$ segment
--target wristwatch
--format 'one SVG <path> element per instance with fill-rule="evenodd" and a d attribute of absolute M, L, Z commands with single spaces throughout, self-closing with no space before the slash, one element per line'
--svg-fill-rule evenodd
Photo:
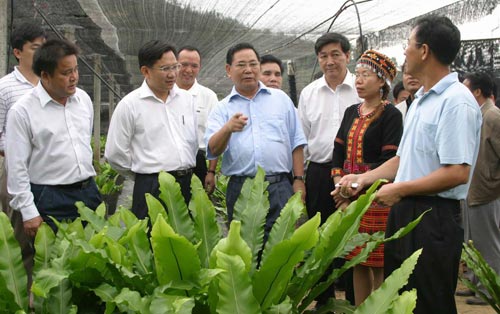
<path fill-rule="evenodd" d="M 305 176 L 301 175 L 303 176 L 294 176 L 293 179 L 296 180 L 304 181 L 305 180 Z"/>

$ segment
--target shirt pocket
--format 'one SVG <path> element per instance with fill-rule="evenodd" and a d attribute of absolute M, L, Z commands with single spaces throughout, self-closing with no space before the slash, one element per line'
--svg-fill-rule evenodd
<path fill-rule="evenodd" d="M 275 117 L 271 117 L 261 122 L 261 128 L 264 137 L 270 141 L 278 142 L 282 143 L 285 141 L 284 120 L 283 118 Z"/>
<path fill-rule="evenodd" d="M 436 141 L 437 125 L 424 122 L 420 122 L 417 128 L 415 144 L 415 148 L 416 150 L 425 154 L 431 154 L 436 152 Z"/>

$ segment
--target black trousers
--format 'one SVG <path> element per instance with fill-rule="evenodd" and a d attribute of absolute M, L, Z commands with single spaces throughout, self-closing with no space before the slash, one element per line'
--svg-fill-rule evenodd
<path fill-rule="evenodd" d="M 57 233 L 57 227 L 49 216 L 53 217 L 58 221 L 73 220 L 80 216 L 74 203 L 81 201 L 89 208 L 95 210 L 100 204 L 102 200 L 95 182 L 92 178 L 68 185 L 42 185 L 31 183 L 31 190 L 34 196 L 34 202 L 43 220 Z"/>
<path fill-rule="evenodd" d="M 148 210 L 145 197 L 146 192 L 157 198 L 158 198 L 160 193 L 159 188 L 158 173 L 146 174 L 139 174 L 137 173 L 135 177 L 134 190 L 133 188 L 132 211 L 139 219 L 144 219 L 148 214 Z M 180 186 L 182 194 L 186 203 L 188 205 L 191 197 L 190 183 L 191 185 L 192 170 L 190 173 L 183 175 L 176 175 L 175 172 L 168 172 L 173 175 Z"/>
<path fill-rule="evenodd" d="M 330 194 L 334 189 L 334 185 L 330 175 L 331 171 L 331 163 L 326 163 L 322 164 L 318 163 L 310 162 L 307 169 L 306 176 L 306 204 L 308 216 L 313 217 L 317 212 L 321 212 L 321 223 L 324 223 L 327 219 L 335 210 L 335 204 L 331 195 Z"/>
<path fill-rule="evenodd" d="M 204 185 L 204 181 L 207 174 L 208 169 L 207 167 L 206 152 L 202 150 L 198 150 L 196 157 L 196 165 L 194 169 L 194 174 L 199 178 L 203 185 Z"/>
<path fill-rule="evenodd" d="M 456 288 L 463 237 L 463 230 L 459 224 L 460 218 L 460 204 L 458 200 L 447 199 L 435 196 L 416 196 L 404 198 L 393 206 L 389 214 L 386 230 L 386 237 L 390 236 L 428 209 L 433 208 L 423 218 L 416 228 L 403 238 L 386 243 L 384 251 L 384 269 L 385 277 L 389 276 L 392 272 L 401 266 L 402 262 L 418 249 L 423 248 L 422 253 L 407 285 L 403 290 L 417 289 L 417 302 L 414 314 L 453 314 L 457 313 L 454 294 Z"/>
<path fill-rule="evenodd" d="M 336 209 L 333 197 L 329 194 L 335 189 L 331 175 L 331 163 L 320 163 L 310 162 L 307 169 L 306 176 L 306 204 L 308 216 L 313 217 L 317 212 L 321 212 L 321 223 L 322 225 Z M 345 289 L 346 298 L 350 303 L 354 305 L 353 272 L 350 268 L 339 278 L 339 282 Z M 335 289 L 333 283 L 316 299 L 319 305 L 325 304 L 329 298 L 335 297 Z M 326 280 L 332 271 L 336 268 L 341 268 L 346 261 L 343 259 L 335 259 L 320 281 Z"/>

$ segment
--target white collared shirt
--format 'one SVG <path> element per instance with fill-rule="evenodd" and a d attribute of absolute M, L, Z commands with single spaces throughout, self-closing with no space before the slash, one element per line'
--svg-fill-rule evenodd
<path fill-rule="evenodd" d="M 35 86 L 25 78 L 16 66 L 13 71 L 0 79 L 0 151 L 4 151 L 5 139 L 5 134 L 7 114 L 8 111 L 16 101 L 24 95 Z"/>
<path fill-rule="evenodd" d="M 197 127 L 198 133 L 197 132 L 198 139 L 199 149 L 205 151 L 206 151 L 206 145 L 204 141 L 204 136 L 207 125 L 208 116 L 214 106 L 218 103 L 218 99 L 216 94 L 210 89 L 204 86 L 199 84 L 196 79 L 193 85 L 188 91 L 193 97 L 195 104 L 197 119 L 198 129 Z"/>
<path fill-rule="evenodd" d="M 304 151 L 306 159 L 318 163 L 325 163 L 331 161 L 333 153 L 334 141 L 341 123 L 346 108 L 363 100 L 358 97 L 355 87 L 355 76 L 348 71 L 343 83 L 337 86 L 335 91 L 329 87 L 324 76 L 312 82 L 302 90 L 299 101 L 298 112 L 307 141 L 307 146 Z"/>
<path fill-rule="evenodd" d="M 113 168 L 124 175 L 133 175 L 129 172 L 147 174 L 160 172 L 193 168 L 196 163 L 196 155 L 198 148 L 198 142 L 196 128 L 196 117 L 194 103 L 192 97 L 187 91 L 180 89 L 175 85 L 170 91 L 165 103 L 155 96 L 145 81 L 141 86 L 124 97 L 118 104 L 110 122 L 105 152 L 105 156 Z"/>
<path fill-rule="evenodd" d="M 50 185 L 70 184 L 84 180 L 95 175 L 92 163 L 92 150 L 90 144 L 93 122 L 93 106 L 90 97 L 82 90 L 77 88 L 76 93 L 68 99 L 64 106 L 52 99 L 40 83 L 35 88 L 16 102 L 8 112 L 6 139 L 6 155 L 8 174 L 8 193 L 14 197 L 9 204 L 16 210 L 20 210 L 25 221 L 40 215 L 33 201 L 33 196 L 31 192 L 30 183 Z"/>

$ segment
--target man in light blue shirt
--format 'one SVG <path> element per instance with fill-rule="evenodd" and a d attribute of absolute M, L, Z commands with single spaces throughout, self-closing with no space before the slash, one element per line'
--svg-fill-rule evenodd
<path fill-rule="evenodd" d="M 410 35 L 405 53 L 406 57 L 406 71 L 422 83 L 422 88 L 418 91 L 406 117 L 403 136 L 396 156 L 374 170 L 361 175 L 352 175 L 341 178 L 340 184 L 349 186 L 356 181 L 359 185 L 355 193 L 381 177 L 395 182 L 381 187 L 377 194 L 378 202 L 392 207 L 387 221 L 386 238 L 430 208 L 416 228 L 403 238 L 386 244 L 384 250 L 384 272 L 387 277 L 408 257 L 416 250 L 423 248 L 419 261 L 405 289 L 417 289 L 416 314 L 457 314 L 454 296 L 463 239 L 463 230 L 460 226 L 460 200 L 465 199 L 477 157 L 480 141 L 481 113 L 470 91 L 458 81 L 457 73 L 450 73 L 450 66 L 460 48 L 460 31 L 448 18 L 440 16 L 428 16 L 417 21 Z"/>
<path fill-rule="evenodd" d="M 281 90 L 266 87 L 259 81 L 260 73 L 259 55 L 251 44 L 241 43 L 230 48 L 227 54 L 226 72 L 234 84 L 232 92 L 214 108 L 209 116 L 205 139 L 208 148 L 207 153 L 208 159 L 213 159 L 223 153 L 222 168 L 222 173 L 227 176 L 231 176 L 226 193 L 226 201 L 229 221 L 232 220 L 234 205 L 246 178 L 255 176 L 258 165 L 266 171 L 266 179 L 269 183 L 268 190 L 269 194 L 270 210 L 266 220 L 266 231 L 269 231 L 283 207 L 294 192 L 301 191 L 303 199 L 305 195 L 303 160 L 303 148 L 307 143 L 295 108 L 289 97 Z M 292 185 L 289 174 L 292 170 L 294 175 Z"/>

